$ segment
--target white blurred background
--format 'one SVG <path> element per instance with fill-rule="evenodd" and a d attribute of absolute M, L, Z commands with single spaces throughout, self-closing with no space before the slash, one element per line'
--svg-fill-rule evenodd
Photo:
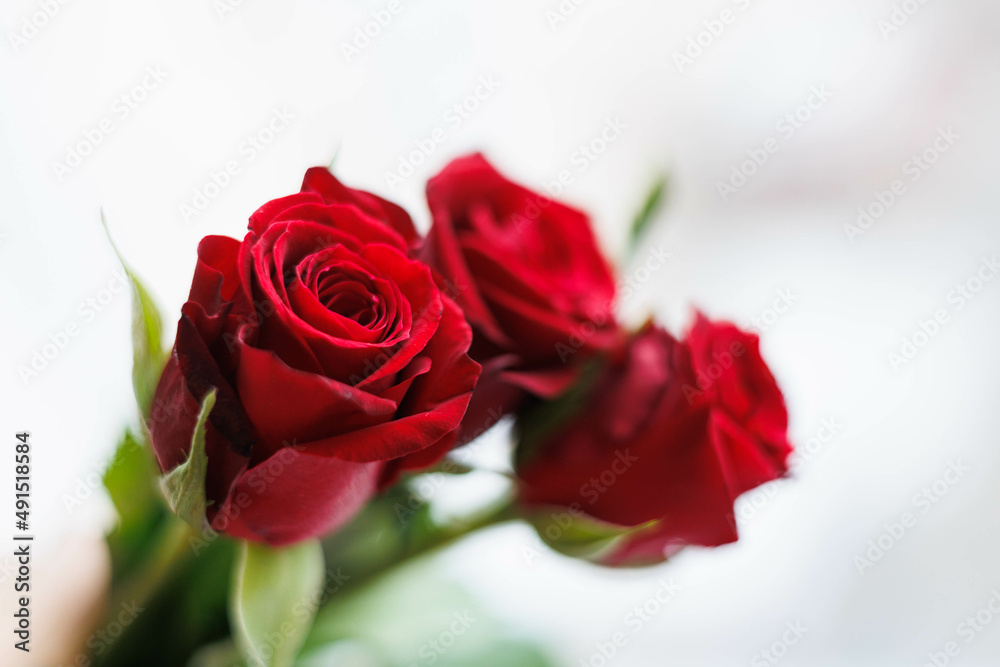
<path fill-rule="evenodd" d="M 191 279 L 197 241 L 207 233 L 243 237 L 248 215 L 265 200 L 297 190 L 304 168 L 336 159 L 337 176 L 402 203 L 426 229 L 423 183 L 453 157 L 481 148 L 507 174 L 538 190 L 567 168 L 573 176 L 561 197 L 590 211 L 610 257 L 622 261 L 628 224 L 657 173 L 670 176 L 670 200 L 636 256 L 661 245 L 672 257 L 621 310 L 633 322 L 652 310 L 675 331 L 685 326 L 692 306 L 761 330 L 765 355 L 787 393 L 794 442 L 812 451 L 796 464 L 794 477 L 745 496 L 739 506 L 741 541 L 717 550 L 688 549 L 663 567 L 623 572 L 604 571 L 548 553 L 526 526 L 508 526 L 477 536 L 441 556 L 439 565 L 523 634 L 543 640 L 561 666 L 600 665 L 598 645 L 621 630 L 628 640 L 608 664 L 635 666 L 879 666 L 943 664 L 1000 665 L 1000 617 L 987 608 L 1000 585 L 1000 350 L 1000 279 L 985 280 L 1000 251 L 996 162 L 1000 143 L 1000 7 L 992 0 L 840 0 L 586 1 L 318 0 L 5 1 L 0 9 L 0 270 L 2 438 L 27 428 L 34 442 L 34 531 L 38 536 L 39 624 L 48 609 L 69 607 L 73 590 L 100 587 L 95 539 L 107 521 L 107 505 L 93 482 L 132 413 L 127 291 L 115 292 L 117 264 L 99 223 L 103 206 L 114 238 L 160 304 L 171 333 Z M 445 140 L 394 189 L 385 178 L 439 127 Z M 625 616 L 652 597 L 665 579 L 681 590 L 636 631 Z M 579 156 L 610 120 L 624 127 L 594 161 Z M 34 355 L 74 324 L 76 334 L 32 375 Z M 392 17 L 367 43 L 354 41 L 375 13 Z M 2 455 L 3 497 L 12 497 L 11 456 Z M 233 161 L 239 170 L 223 187 L 212 187 L 213 177 Z M 911 360 L 891 361 L 914 336 L 921 345 Z M 773 149 L 761 167 L 743 164 L 766 145 Z M 479 90 L 464 118 L 452 109 Z M 916 518 L 900 533 L 896 525 L 907 511 Z M 755 174 L 733 182 L 733 168 Z M 874 214 L 859 226 L 859 207 Z M 740 184 L 721 196 L 719 183 Z"/>

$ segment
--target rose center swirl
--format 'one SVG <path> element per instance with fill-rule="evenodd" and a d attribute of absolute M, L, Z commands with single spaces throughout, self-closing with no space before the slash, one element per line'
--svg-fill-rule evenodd
<path fill-rule="evenodd" d="M 378 280 L 362 268 L 347 261 L 340 260 L 317 265 L 311 262 L 299 267 L 299 279 L 326 309 L 345 318 L 352 320 L 365 327 L 373 327 L 385 322 L 387 313 L 386 300 L 379 292 Z"/>

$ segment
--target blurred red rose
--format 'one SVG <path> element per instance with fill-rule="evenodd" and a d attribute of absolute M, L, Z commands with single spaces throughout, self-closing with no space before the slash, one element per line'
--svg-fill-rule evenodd
<path fill-rule="evenodd" d="M 792 450 L 786 436 L 787 414 L 782 394 L 759 353 L 757 338 L 727 323 L 711 323 L 700 314 L 684 343 L 652 324 L 640 331 L 599 371 L 584 403 L 576 408 L 575 415 L 533 441 L 524 440 L 518 453 L 517 472 L 523 504 L 558 518 L 546 536 L 557 548 L 571 521 L 596 519 L 608 539 L 594 559 L 610 565 L 641 564 L 660 561 L 684 545 L 716 546 L 737 540 L 732 504 L 740 494 L 787 473 L 787 459 Z"/>
<path fill-rule="evenodd" d="M 420 241 L 408 215 L 397 206 L 367 193 L 346 188 L 324 169 L 309 169 L 300 193 L 269 202 L 253 214 L 244 241 L 211 235 L 202 240 L 189 300 L 183 307 L 175 344 L 157 390 L 150 427 L 154 449 L 164 472 L 186 460 L 201 399 L 213 388 L 218 391 L 206 436 L 208 519 L 214 529 L 252 540 L 281 545 L 325 533 L 348 521 L 374 492 L 404 469 L 431 465 L 452 447 L 480 368 L 466 354 L 473 336 L 458 307 L 438 289 L 428 268 L 411 256 Z"/>
<path fill-rule="evenodd" d="M 474 394 L 463 429 L 469 440 L 517 405 L 525 392 L 547 398 L 560 394 L 575 381 L 580 363 L 596 351 L 610 348 L 619 336 L 613 313 L 615 283 L 611 268 L 600 253 L 587 215 L 509 181 L 492 167 L 482 155 L 476 154 L 453 161 L 427 184 L 427 197 L 433 220 L 421 257 L 438 271 L 445 287 L 462 308 L 475 333 L 470 355 L 483 365 L 482 377 Z"/>

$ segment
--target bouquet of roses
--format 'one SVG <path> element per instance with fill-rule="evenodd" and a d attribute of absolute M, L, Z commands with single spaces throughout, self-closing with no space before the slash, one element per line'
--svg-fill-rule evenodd
<path fill-rule="evenodd" d="M 641 566 L 661 562 L 686 545 L 717 546 L 737 540 L 732 504 L 740 494 L 787 473 L 787 415 L 781 392 L 759 353 L 757 337 L 699 314 L 681 340 L 653 321 L 629 332 L 616 321 L 615 304 L 623 296 L 584 213 L 507 180 L 479 154 L 455 160 L 426 185 L 432 226 L 422 237 L 404 209 L 371 193 L 348 188 L 323 167 L 307 170 L 300 192 L 265 203 L 251 215 L 245 239 L 209 235 L 200 242 L 189 298 L 182 308 L 172 349 L 164 350 L 159 314 L 131 269 L 134 302 L 134 387 L 142 417 L 140 433 L 126 435 L 104 480 L 121 518 L 108 539 L 114 563 L 109 620 L 128 605 L 141 611 L 89 660 L 104 665 L 233 665 L 356 664 L 314 657 L 365 634 L 357 611 L 378 594 L 371 585 L 405 561 L 498 522 L 526 520 L 553 550 L 605 566 Z M 465 474 L 471 468 L 453 455 L 505 418 L 513 423 L 509 494 L 457 521 L 440 522 L 413 491 L 427 475 Z M 372 664 L 447 664 L 437 652 L 400 661 L 384 656 Z M 523 653 L 507 662 L 468 657 L 452 664 L 546 664 Z M 651 217 L 662 190 L 654 191 L 636 222 L 639 228 Z"/>

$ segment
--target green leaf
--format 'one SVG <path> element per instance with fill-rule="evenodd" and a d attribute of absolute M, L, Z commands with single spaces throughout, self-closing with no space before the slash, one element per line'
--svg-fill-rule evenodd
<path fill-rule="evenodd" d="M 247 542 L 241 543 L 233 576 L 229 611 L 234 640 L 250 667 L 288 667 L 292 665 L 310 630 L 321 595 L 325 577 L 325 565 L 322 549 L 317 539 L 282 548 Z"/>
<path fill-rule="evenodd" d="M 568 508 L 553 507 L 546 510 L 540 509 L 529 517 L 529 521 L 534 525 L 540 537 L 552 548 L 565 555 L 578 558 L 593 558 L 598 556 L 620 538 L 630 532 L 630 528 L 603 522 L 581 513 L 573 514 Z"/>
<path fill-rule="evenodd" d="M 549 667 L 553 664 L 541 649 L 517 636 L 522 634 L 493 616 L 481 606 L 477 597 L 457 584 L 436 559 L 410 561 L 355 590 L 331 590 L 329 603 L 320 611 L 298 664 L 302 667 L 327 667 L 331 665 L 370 665 L 374 667 L 404 667 L 433 664 L 438 667 Z"/>
<path fill-rule="evenodd" d="M 535 528 L 540 538 L 550 547 L 559 553 L 574 558 L 585 559 L 595 563 L 604 563 L 607 556 L 615 552 L 621 544 L 634 537 L 639 533 L 657 529 L 658 521 L 654 520 L 637 526 L 622 526 L 602 521 L 571 508 L 552 506 L 536 509 L 526 518 Z"/>
<path fill-rule="evenodd" d="M 130 431 L 126 431 L 118 447 L 112 460 L 106 469 L 103 481 L 116 508 L 122 524 L 131 524 L 142 519 L 147 512 L 149 506 L 159 502 L 155 482 L 158 470 L 148 449 L 137 440 Z"/>
<path fill-rule="evenodd" d="M 187 667 L 239 667 L 243 664 L 239 652 L 231 640 L 227 639 L 201 647 L 191 658 L 187 663 Z"/>
<path fill-rule="evenodd" d="M 107 537 L 114 565 L 112 572 L 116 579 L 125 576 L 150 545 L 151 537 L 159 524 L 168 515 L 155 481 L 159 472 L 151 452 L 130 432 L 126 432 L 116 451 L 115 456 L 105 471 L 103 482 L 117 511 L 119 519 L 117 526 Z"/>
<path fill-rule="evenodd" d="M 445 458 L 433 467 L 423 472 L 423 474 L 430 473 L 439 473 L 453 475 L 465 475 L 476 471 L 476 468 L 463 463 L 452 458 Z"/>
<path fill-rule="evenodd" d="M 342 149 L 342 145 L 338 145 L 333 154 L 327 166 L 328 171 L 332 172 L 336 162 L 340 155 Z"/>
<path fill-rule="evenodd" d="M 133 387 L 143 420 L 149 414 L 152 404 L 155 391 L 167 359 L 162 343 L 162 321 L 153 299 L 126 262 L 112 238 L 102 210 L 102 222 L 110 244 L 121 263 L 130 281 L 132 292 Z"/>
<path fill-rule="evenodd" d="M 163 504 L 164 521 L 156 534 L 149 538 L 149 549 L 134 576 L 113 586 L 111 593 L 120 604 L 108 603 L 104 622 L 93 627 L 113 628 L 125 604 L 141 606 L 143 610 L 114 641 L 110 649 L 93 658 L 90 664 L 102 667 L 172 667 L 180 665 L 192 667 L 191 658 L 200 648 L 229 636 L 228 603 L 237 545 L 230 539 L 201 538 L 185 523 L 168 512 Z M 232 661 L 215 663 L 211 667 L 235 667 L 243 664 L 237 657 Z"/>
<path fill-rule="evenodd" d="M 191 445 L 187 460 L 162 477 L 161 483 L 169 505 L 174 512 L 188 523 L 198 529 L 204 529 L 206 520 L 205 516 L 207 504 L 205 486 L 208 463 L 205 445 L 206 424 L 216 399 L 216 390 L 212 389 L 204 398 L 192 437 Z"/>
<path fill-rule="evenodd" d="M 649 191 L 641 208 L 634 219 L 630 231 L 628 246 L 630 255 L 634 251 L 641 237 L 661 206 L 665 198 L 668 182 L 666 176 L 659 176 Z"/>

